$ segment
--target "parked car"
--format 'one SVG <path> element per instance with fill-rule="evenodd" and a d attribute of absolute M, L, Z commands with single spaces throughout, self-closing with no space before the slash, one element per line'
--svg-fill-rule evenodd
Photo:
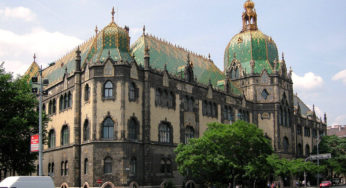
<path fill-rule="evenodd" d="M 320 184 L 320 188 L 325 187 L 331 187 L 332 186 L 332 182 L 330 181 L 322 181 Z"/>
<path fill-rule="evenodd" d="M 53 188 L 55 187 L 51 177 L 47 176 L 11 176 L 13 177 L 8 177 L 1 182 L 0 183 L 0 188 Z"/>

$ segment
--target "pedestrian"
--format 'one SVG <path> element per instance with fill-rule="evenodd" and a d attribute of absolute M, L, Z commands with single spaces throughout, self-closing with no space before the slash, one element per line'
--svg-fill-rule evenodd
<path fill-rule="evenodd" d="M 296 187 L 298 188 L 299 186 L 299 181 L 296 181 Z"/>

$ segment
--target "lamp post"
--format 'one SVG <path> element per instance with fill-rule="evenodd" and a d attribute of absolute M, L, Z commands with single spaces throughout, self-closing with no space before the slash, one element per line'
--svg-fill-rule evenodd
<path fill-rule="evenodd" d="M 36 77 L 32 77 L 32 83 L 35 84 L 39 85 L 39 89 L 38 93 L 39 97 L 39 176 L 42 176 L 42 153 L 43 149 L 42 138 L 42 96 L 48 94 L 44 91 L 43 90 L 43 85 L 48 85 L 49 81 L 46 79 L 44 80 L 42 76 L 42 65 L 39 69 L 39 75 L 40 79 L 38 84 L 38 78 Z M 34 61 L 36 64 L 36 56 L 34 53 Z"/>

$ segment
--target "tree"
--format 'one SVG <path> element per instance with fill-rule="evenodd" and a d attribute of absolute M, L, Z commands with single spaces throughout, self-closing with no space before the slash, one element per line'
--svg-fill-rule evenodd
<path fill-rule="evenodd" d="M 337 176 L 342 174 L 346 175 L 346 138 L 340 138 L 334 135 L 332 136 L 323 136 L 319 145 L 319 153 L 331 153 L 331 158 L 327 160 L 322 160 L 320 161 L 321 165 L 324 165 L 328 167 L 326 168 L 331 170 L 330 175 L 330 176 L 335 175 Z M 313 153 L 316 153 L 316 149 L 314 149 Z"/>
<path fill-rule="evenodd" d="M 230 181 L 235 186 L 236 179 L 241 179 L 245 177 L 250 178 L 254 181 L 259 177 L 263 178 L 266 174 L 264 169 L 270 169 L 266 167 L 266 157 L 272 153 L 272 149 L 270 144 L 270 140 L 264 136 L 262 130 L 258 129 L 255 125 L 242 121 L 237 121 L 231 125 L 218 123 L 214 123 L 208 124 L 208 128 L 202 137 L 190 140 L 188 144 L 179 144 L 175 151 L 177 155 L 176 160 L 179 172 L 188 178 L 190 178 L 202 183 L 209 184 L 228 184 Z"/>
<path fill-rule="evenodd" d="M 11 175 L 17 174 L 21 175 L 25 175 L 35 171 L 34 162 L 37 157 L 37 153 L 30 153 L 30 136 L 38 132 L 38 113 L 36 109 L 38 103 L 36 97 L 32 94 L 30 85 L 24 77 L 13 78 L 12 73 L 7 73 L 3 67 L 3 62 L 0 66 L 0 141 L 0 171 L 7 172 Z M 45 123 L 48 119 L 44 117 Z"/>

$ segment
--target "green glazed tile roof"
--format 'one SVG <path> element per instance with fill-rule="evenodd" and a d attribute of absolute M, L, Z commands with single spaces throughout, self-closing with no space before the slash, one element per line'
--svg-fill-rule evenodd
<path fill-rule="evenodd" d="M 131 52 L 135 55 L 135 59 L 138 64 L 144 64 L 144 53 L 145 45 L 147 45 L 149 49 L 150 57 L 150 66 L 155 69 L 164 70 L 165 63 L 169 73 L 177 75 L 183 71 L 187 62 L 187 54 L 190 53 L 190 59 L 193 64 L 194 75 L 197 79 L 198 82 L 205 84 L 209 84 L 209 78 L 213 86 L 216 86 L 217 81 L 222 80 L 226 77 L 223 72 L 219 70 L 211 60 L 202 56 L 189 52 L 182 48 L 173 45 L 167 42 L 160 40 L 155 37 L 147 35 L 143 35 L 131 46 Z"/>
<path fill-rule="evenodd" d="M 272 73 L 274 64 L 274 60 L 277 59 L 278 61 L 278 52 L 277 47 L 275 43 L 272 38 L 264 34 L 258 30 L 253 30 L 242 32 L 234 36 L 231 40 L 227 46 L 225 50 L 224 61 L 224 65 L 225 71 L 228 66 L 230 66 L 235 54 L 238 61 L 240 61 L 243 70 L 245 69 L 247 74 L 251 73 L 251 69 L 250 62 L 252 58 L 255 62 L 254 73 L 262 73 L 263 70 L 265 70 L 270 74 Z"/>
<path fill-rule="evenodd" d="M 82 67 L 86 62 L 97 63 L 103 63 L 109 56 L 116 61 L 120 60 L 127 61 L 134 61 L 130 54 L 129 47 L 130 39 L 128 33 L 125 29 L 121 28 L 113 22 L 112 22 L 104 28 L 94 36 L 90 39 L 79 46 L 81 53 L 82 63 Z M 43 77 L 49 80 L 50 84 L 54 84 L 62 79 L 65 72 L 65 68 L 67 68 L 67 73 L 73 73 L 75 70 L 75 64 L 76 48 L 55 62 L 55 64 L 46 68 L 43 72 Z"/>
<path fill-rule="evenodd" d="M 232 82 L 233 81 L 230 81 L 230 85 L 231 93 L 235 94 L 236 95 L 241 95 L 242 93 L 239 88 L 236 87 Z M 219 80 L 217 83 L 217 88 L 222 89 L 220 90 L 224 90 L 225 86 L 225 80 Z"/>

